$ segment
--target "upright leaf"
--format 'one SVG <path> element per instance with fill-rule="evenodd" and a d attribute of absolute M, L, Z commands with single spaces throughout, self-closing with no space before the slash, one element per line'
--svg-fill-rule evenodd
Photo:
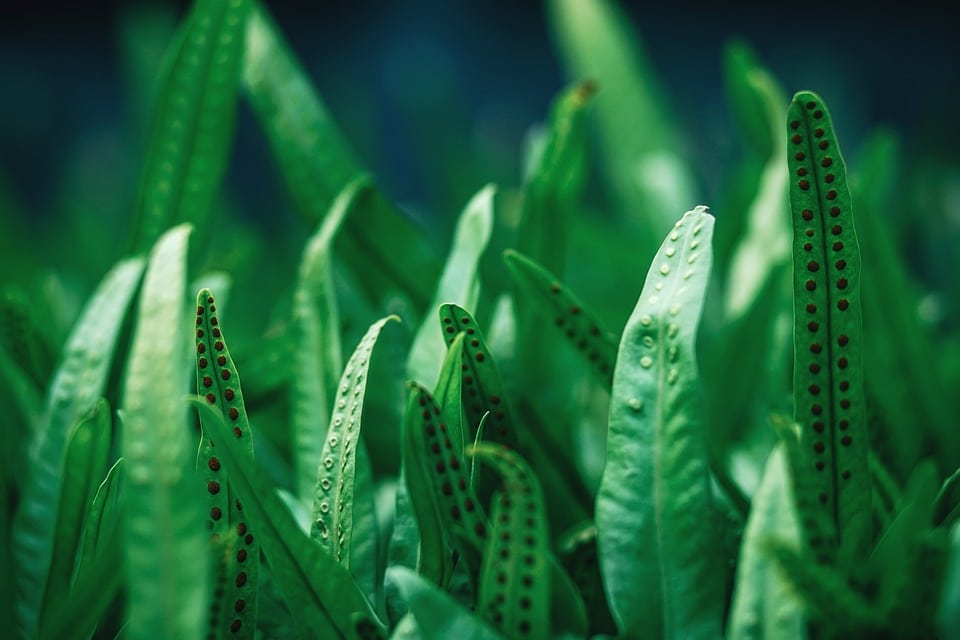
<path fill-rule="evenodd" d="M 641 296 L 623 332 L 613 381 L 606 463 L 597 497 L 596 516 L 602 567 L 612 612 L 624 638 L 718 638 L 721 633 L 724 573 L 710 494 L 705 437 L 702 432 L 701 397 L 694 345 L 711 265 L 713 219 L 701 205 L 685 214 L 665 239 L 650 268 Z"/>
<path fill-rule="evenodd" d="M 30 458 L 32 473 L 25 483 L 13 529 L 14 557 L 17 567 L 18 603 L 18 619 L 26 634 L 31 636 L 35 628 L 52 546 L 55 511 L 62 480 L 61 469 L 69 429 L 104 393 L 118 337 L 129 305 L 143 272 L 144 262 L 140 257 L 121 262 L 106 275 L 83 311 L 66 343 L 61 361 L 49 388 L 46 407 Z"/>
<path fill-rule="evenodd" d="M 232 139 L 247 16 L 250 8 L 249 0 L 196 0 L 169 53 L 161 78 L 154 116 L 151 139 L 142 175 L 133 244 L 135 251 L 146 251 L 164 230 L 177 222 L 189 222 L 203 230 L 228 161 Z"/>
<path fill-rule="evenodd" d="M 187 244 L 191 227 L 182 224 L 163 234 L 151 254 L 138 309 L 137 323 L 129 355 L 123 395 L 123 454 L 126 468 L 125 501 L 125 542 L 129 622 L 125 632 L 133 639 L 162 637 L 201 638 L 205 625 L 208 569 L 207 545 L 194 471 L 195 446 L 191 442 L 186 410 L 181 400 L 187 388 L 185 302 Z"/>
<path fill-rule="evenodd" d="M 479 293 L 479 261 L 490 239 L 494 220 L 494 201 L 495 191 L 493 185 L 488 185 L 476 194 L 466 206 L 458 221 L 450 253 L 434 295 L 431 308 L 435 309 L 444 303 L 453 302 L 466 307 L 474 307 Z M 433 388 L 436 384 L 445 351 L 444 342 L 437 333 L 434 319 L 428 315 L 421 324 L 413 343 L 407 365 L 407 377 Z"/>
<path fill-rule="evenodd" d="M 194 404 L 205 418 L 214 440 L 225 444 L 218 451 L 242 502 L 250 527 L 258 532 L 263 553 L 271 567 L 271 573 L 282 590 L 302 638 L 383 638 L 385 629 L 374 613 L 351 575 L 334 557 L 304 533 L 289 510 L 275 491 L 272 483 L 238 440 L 232 436 L 231 428 L 216 407 L 202 401 Z"/>
<path fill-rule="evenodd" d="M 441 640 L 447 638 L 456 638 L 460 640 L 499 640 L 503 637 L 490 627 L 477 616 L 463 607 L 434 584 L 422 578 L 417 574 L 402 566 L 396 566 L 388 570 L 388 576 L 397 585 L 417 623 L 421 640 Z"/>
<path fill-rule="evenodd" d="M 105 399 L 101 399 L 77 424 L 71 432 L 64 461 L 62 486 L 56 517 L 56 531 L 50 568 L 47 578 L 40 620 L 42 634 L 45 621 L 55 602 L 68 596 L 78 560 L 85 519 L 89 512 L 100 481 L 106 471 L 112 439 L 111 409 Z"/>
<path fill-rule="evenodd" d="M 260 564 L 260 548 L 256 533 L 248 524 L 243 507 L 218 457 L 220 446 L 211 436 L 201 414 L 201 425 L 204 431 L 198 463 L 199 472 L 205 483 L 208 505 L 208 528 L 211 536 L 215 577 L 222 585 L 215 593 L 211 608 L 210 631 L 219 637 L 253 638 L 257 623 Z M 197 295 L 195 342 L 197 387 L 207 402 L 220 408 L 231 422 L 233 435 L 252 457 L 254 449 L 252 433 L 236 366 L 230 354 L 217 313 L 216 301 L 210 289 L 201 289 Z"/>
<path fill-rule="evenodd" d="M 871 497 L 863 385 L 862 351 L 863 347 L 860 299 L 860 257 L 844 163 L 828 111 L 821 98 L 809 91 L 795 94 L 788 111 L 790 194 L 794 234 L 794 328 L 795 344 L 794 373 L 795 422 L 801 426 L 801 448 L 805 461 L 802 468 L 793 471 L 808 476 L 823 514 L 834 527 L 833 539 L 825 542 L 839 549 L 841 559 L 853 563 L 866 557 L 871 539 Z"/>
<path fill-rule="evenodd" d="M 354 208 L 358 194 L 368 187 L 368 183 L 362 179 L 351 182 L 337 198 L 315 234 L 309 239 L 301 260 L 293 304 L 294 364 L 293 389 L 293 430 L 298 497 L 306 504 L 312 503 L 317 481 L 317 473 L 339 377 L 343 366 L 340 339 L 340 323 L 333 277 L 333 245 L 342 224 Z"/>
<path fill-rule="evenodd" d="M 388 316 L 372 324 L 349 359 L 340 380 L 329 428 L 324 443 L 318 467 L 311 522 L 311 536 L 339 562 L 347 568 L 351 567 L 351 546 L 354 533 L 354 503 L 365 496 L 354 497 L 362 422 L 362 412 L 372 351 L 384 326 L 391 320 L 398 320 L 397 316 Z M 360 535 L 373 533 L 358 531 Z"/>

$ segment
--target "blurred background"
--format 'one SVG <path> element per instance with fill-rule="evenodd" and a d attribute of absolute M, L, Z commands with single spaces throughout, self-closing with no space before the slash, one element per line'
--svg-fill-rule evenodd
<path fill-rule="evenodd" d="M 551 100 L 568 82 L 540 2 L 449 2 L 444 0 L 267 2 L 349 141 L 390 198 L 447 231 L 468 197 L 487 181 L 510 187 L 520 183 L 524 142 L 532 126 L 544 120 Z M 679 152 L 694 168 L 706 204 L 723 190 L 721 169 L 738 154 L 740 145 L 723 87 L 723 48 L 734 37 L 749 43 L 788 95 L 806 87 L 820 93 L 830 105 L 848 160 L 855 161 L 862 140 L 878 126 L 888 125 L 901 135 L 905 156 L 931 159 L 950 176 L 948 193 L 960 194 L 958 130 L 960 39 L 955 37 L 956 20 L 945 12 L 909 4 L 866 10 L 806 3 L 804 15 L 777 6 L 673 1 L 665 3 L 621 3 L 663 88 L 686 147 Z M 187 2 L 39 3 L 5 2 L 0 14 L 0 200 L 5 216 L 14 215 L 47 239 L 65 229 L 54 224 L 68 209 L 125 228 L 134 200 L 148 118 L 150 94 L 159 62 Z M 247 105 L 242 102 L 235 150 L 225 192 L 238 212 L 256 224 L 274 218 L 283 193 L 265 143 Z M 936 196 L 949 205 L 948 217 L 960 225 L 960 206 L 952 196 Z"/>

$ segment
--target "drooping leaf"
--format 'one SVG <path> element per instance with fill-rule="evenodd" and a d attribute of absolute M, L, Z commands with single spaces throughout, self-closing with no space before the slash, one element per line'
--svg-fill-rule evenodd
<path fill-rule="evenodd" d="M 622 635 L 633 638 L 719 638 L 721 631 L 724 572 L 711 502 L 705 436 L 702 430 L 701 401 L 694 343 L 710 271 L 713 219 L 702 206 L 685 214 L 668 235 L 650 267 L 642 293 L 623 333 L 614 374 L 606 463 L 596 503 L 596 520 L 602 567 L 611 609 Z"/>

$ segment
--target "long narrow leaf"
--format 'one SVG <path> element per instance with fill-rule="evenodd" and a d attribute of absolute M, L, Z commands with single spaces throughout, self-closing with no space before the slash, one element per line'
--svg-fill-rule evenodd
<path fill-rule="evenodd" d="M 186 410 L 181 401 L 187 388 L 185 302 L 187 244 L 191 227 L 183 224 L 163 234 L 152 252 L 138 308 L 138 319 L 128 361 L 123 398 L 123 454 L 126 461 L 125 510 L 125 547 L 128 576 L 128 636 L 133 639 L 162 637 L 201 638 L 204 627 L 207 603 L 207 545 L 193 467 L 194 450 L 190 442 Z"/>
<path fill-rule="evenodd" d="M 148 249 L 165 229 L 179 222 L 189 222 L 203 230 L 228 160 L 232 139 L 243 47 L 243 35 L 250 6 L 248 0 L 196 0 L 173 46 L 163 72 L 155 110 L 151 141 L 142 175 L 133 249 L 140 252 Z"/>
<path fill-rule="evenodd" d="M 198 400 L 195 405 L 203 416 L 213 437 L 226 445 L 219 449 L 220 457 L 234 483 L 251 527 L 259 532 L 261 547 L 274 577 L 281 588 L 302 637 L 306 638 L 319 637 L 327 638 L 382 637 L 385 630 L 349 572 L 328 552 L 304 533 L 289 510 L 276 493 L 272 483 L 241 444 L 233 438 L 231 429 L 217 408 Z"/>
<path fill-rule="evenodd" d="M 35 628 L 51 551 L 55 510 L 61 484 L 61 468 L 68 431 L 84 413 L 103 395 L 119 333 L 127 310 L 143 271 L 144 261 L 138 257 L 120 263 L 106 275 L 84 310 L 65 346 L 63 356 L 49 390 L 46 407 L 31 457 L 32 473 L 24 487 L 13 531 L 18 590 L 18 620 L 28 636 Z"/>
<path fill-rule="evenodd" d="M 710 269 L 713 219 L 702 206 L 685 214 L 668 235 L 650 267 L 642 293 L 624 331 L 614 375 L 606 462 L 597 499 L 596 515 L 602 567 L 612 610 L 622 635 L 633 638 L 720 638 L 723 601 L 723 569 L 711 502 L 700 393 L 694 345 Z"/>

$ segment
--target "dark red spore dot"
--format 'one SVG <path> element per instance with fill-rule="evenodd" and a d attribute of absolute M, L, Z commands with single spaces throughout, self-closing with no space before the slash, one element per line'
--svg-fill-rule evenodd
<path fill-rule="evenodd" d="M 469 498 L 467 498 L 464 503 L 464 506 L 467 512 L 472 512 L 475 510 L 475 504 L 473 500 Z"/>
<path fill-rule="evenodd" d="M 808 391 L 813 395 L 818 395 L 820 392 L 820 388 L 817 384 L 813 384 L 808 387 Z"/>
<path fill-rule="evenodd" d="M 822 110 L 817 109 L 819 110 L 815 110 L 813 114 L 814 118 L 818 119 L 822 118 L 823 114 Z"/>
<path fill-rule="evenodd" d="M 236 558 L 238 562 L 244 562 L 247 558 L 248 554 L 246 550 L 244 549 L 240 549 L 237 553 L 237 554 Z"/>
<path fill-rule="evenodd" d="M 850 383 L 847 381 L 841 381 L 838 386 L 841 391 L 846 391 L 850 388 Z"/>
<path fill-rule="evenodd" d="M 221 337 L 221 333 L 219 329 L 218 328 L 214 328 L 213 330 L 212 328 L 212 334 L 215 338 L 219 338 Z"/>
<path fill-rule="evenodd" d="M 802 161 L 806 159 L 805 153 L 801 152 L 797 152 L 794 157 L 798 161 Z"/>
<path fill-rule="evenodd" d="M 217 471 L 221 468 L 221 464 L 217 457 L 211 457 L 208 461 L 208 467 L 213 471 Z"/>
<path fill-rule="evenodd" d="M 824 136 L 824 130 L 821 128 L 817 128 L 814 132 L 815 137 L 819 138 Z"/>
<path fill-rule="evenodd" d="M 821 405 L 815 404 L 811 406 L 811 412 L 815 415 L 821 415 L 823 410 Z"/>
<path fill-rule="evenodd" d="M 796 120 L 794 120 L 790 122 L 790 127 L 795 130 L 799 128 L 800 124 L 800 122 Z"/>
<path fill-rule="evenodd" d="M 250 545 L 252 544 L 254 540 L 254 536 L 251 534 L 247 534 L 244 539 L 245 544 Z"/>
<path fill-rule="evenodd" d="M 223 366 L 226 364 L 226 357 L 222 355 L 217 357 L 217 361 L 218 365 Z"/>
<path fill-rule="evenodd" d="M 198 329 L 196 333 L 197 338 L 203 338 L 205 334 L 204 333 L 202 329 Z"/>
<path fill-rule="evenodd" d="M 833 243 L 832 247 L 833 251 L 838 252 L 842 250 L 844 246 L 843 243 L 838 241 L 838 242 Z"/>
<path fill-rule="evenodd" d="M 822 433 L 825 429 L 825 424 L 821 421 L 815 421 L 812 425 L 813 429 L 818 433 Z"/>
<path fill-rule="evenodd" d="M 819 264 L 815 261 L 810 261 L 807 265 L 807 269 L 811 272 L 815 272 L 819 270 Z"/>
<path fill-rule="evenodd" d="M 835 225 L 831 227 L 831 233 L 834 235 L 839 235 L 842 233 L 843 229 L 841 225 Z"/>
<path fill-rule="evenodd" d="M 242 621 L 236 618 L 231 624 L 230 629 L 232 633 L 238 633 L 242 626 Z"/>
<path fill-rule="evenodd" d="M 841 408 L 845 410 L 849 409 L 851 402 L 847 399 L 843 399 L 840 403 Z"/>
<path fill-rule="evenodd" d="M 810 185 L 809 186 L 809 181 L 805 180 L 800 180 L 798 183 L 799 188 L 802 190 L 808 190 Z"/>
<path fill-rule="evenodd" d="M 475 331 L 472 327 L 467 329 L 467 334 L 470 335 L 474 335 L 475 333 Z"/>
<path fill-rule="evenodd" d="M 203 314 L 203 308 L 202 306 L 198 306 L 196 315 L 200 316 L 201 315 Z"/>
<path fill-rule="evenodd" d="M 466 490 L 467 486 L 467 483 L 465 478 L 462 477 L 458 479 L 458 487 L 461 491 Z"/>
<path fill-rule="evenodd" d="M 820 493 L 818 497 L 821 504 L 827 504 L 828 500 L 828 496 L 824 493 Z"/>
<path fill-rule="evenodd" d="M 213 383 L 212 378 L 208 376 L 204 376 L 202 379 L 202 383 L 204 387 L 211 387 Z"/>
<path fill-rule="evenodd" d="M 477 353 L 475 357 L 476 361 L 479 362 L 483 362 L 485 358 L 484 354 L 482 353 Z"/>
<path fill-rule="evenodd" d="M 442 450 L 440 443 L 436 442 L 435 442 L 431 444 L 431 452 L 435 454 L 440 454 Z"/>
<path fill-rule="evenodd" d="M 819 328 L 819 324 L 815 321 L 810 321 L 807 326 L 809 331 L 812 332 L 816 332 Z"/>
<path fill-rule="evenodd" d="M 216 317 L 211 317 L 210 322 L 211 326 L 216 326 L 218 325 L 218 321 Z"/>
<path fill-rule="evenodd" d="M 451 457 L 448 462 L 450 468 L 454 470 L 459 470 L 460 466 L 459 460 L 455 457 Z"/>
<path fill-rule="evenodd" d="M 436 468 L 437 473 L 444 473 L 446 469 L 445 465 L 442 461 L 438 461 L 435 465 L 435 470 Z"/>
<path fill-rule="evenodd" d="M 806 309 L 808 313 L 816 313 L 817 309 L 816 305 L 811 303 L 806 305 Z"/>
<path fill-rule="evenodd" d="M 241 599 L 238 599 L 235 603 L 235 604 L 234 608 L 236 613 L 242 612 L 245 608 L 245 600 Z"/>
<path fill-rule="evenodd" d="M 242 536 L 246 534 L 247 530 L 247 525 L 243 522 L 242 522 L 237 525 L 236 530 L 238 536 Z"/>
<path fill-rule="evenodd" d="M 824 181 L 827 183 L 832 183 L 835 179 L 835 175 L 831 173 L 829 173 L 824 176 Z"/>
<path fill-rule="evenodd" d="M 815 468 L 819 471 L 823 471 L 825 468 L 825 462 L 821 460 L 818 460 L 815 465 Z"/>
<path fill-rule="evenodd" d="M 812 211 L 808 209 L 804 209 L 801 213 L 803 219 L 807 221 L 811 221 L 813 219 L 814 215 Z"/>
<path fill-rule="evenodd" d="M 791 141 L 795 144 L 800 144 L 802 141 L 802 137 L 798 134 L 794 134 L 791 139 Z"/>
<path fill-rule="evenodd" d="M 452 323 L 452 319 L 448 317 L 446 317 L 443 319 L 443 323 L 446 324 L 450 324 Z"/>
<path fill-rule="evenodd" d="M 221 520 L 222 514 L 222 510 L 217 507 L 213 507 L 210 511 L 210 516 L 212 520 L 217 521 Z"/>
<path fill-rule="evenodd" d="M 208 296 L 207 301 L 208 304 L 214 304 L 215 301 L 213 297 L 212 296 Z"/>
<path fill-rule="evenodd" d="M 199 343 L 197 346 L 197 354 L 201 354 L 205 353 L 206 349 L 206 345 L 203 343 Z"/>
<path fill-rule="evenodd" d="M 812 243 L 808 242 L 805 242 L 803 246 L 804 250 L 809 251 L 810 251 L 814 248 L 813 247 Z"/>
<path fill-rule="evenodd" d="M 814 280 L 807 280 L 805 284 L 805 288 L 809 291 L 814 291 L 816 288 L 816 284 Z"/>
<path fill-rule="evenodd" d="M 197 317 L 196 320 L 196 325 L 198 326 L 202 324 L 202 319 L 201 317 Z"/>
<path fill-rule="evenodd" d="M 844 479 L 848 479 L 851 477 L 851 473 L 849 470 L 845 470 L 841 473 L 841 477 Z"/>
<path fill-rule="evenodd" d="M 461 321 L 464 325 L 469 324 L 470 320 L 468 317 L 464 317 Z"/>
<path fill-rule="evenodd" d="M 209 481 L 207 487 L 209 494 L 215 495 L 219 493 L 221 488 L 219 483 L 215 481 Z"/>
<path fill-rule="evenodd" d="M 825 450 L 825 443 L 819 441 L 814 444 L 814 449 L 816 453 L 823 453 Z"/>
<path fill-rule="evenodd" d="M 802 167 L 797 170 L 797 175 L 801 177 L 806 176 L 808 172 L 807 168 Z"/>
<path fill-rule="evenodd" d="M 822 346 L 818 343 L 813 343 L 810 347 L 810 351 L 815 354 L 819 354 L 822 350 Z"/>
<path fill-rule="evenodd" d="M 460 510 L 458 506 L 454 505 L 455 506 L 452 506 L 450 510 L 450 514 L 453 519 L 458 520 L 461 518 L 461 514 Z"/>
<path fill-rule="evenodd" d="M 849 341 L 849 337 L 845 334 L 841 334 L 838 338 L 838 344 L 841 346 L 845 346 L 847 345 Z"/>
<path fill-rule="evenodd" d="M 551 286 L 551 291 L 554 293 L 560 293 L 561 291 L 561 286 L 557 283 L 552 283 Z"/>
<path fill-rule="evenodd" d="M 848 362 L 847 358 L 843 357 L 842 357 L 840 358 L 839 358 L 837 363 L 839 368 L 844 369 L 848 366 Z"/>
<path fill-rule="evenodd" d="M 832 200 L 836 199 L 837 195 L 837 194 L 836 190 L 831 189 L 826 193 L 826 197 L 828 200 Z"/>
<path fill-rule="evenodd" d="M 213 393 L 206 395 L 206 399 L 209 404 L 215 404 L 216 399 Z"/>
<path fill-rule="evenodd" d="M 836 262 L 835 265 L 838 270 L 842 270 L 845 269 L 846 265 L 846 261 L 841 259 Z"/>
<path fill-rule="evenodd" d="M 444 330 L 448 333 L 455 333 L 455 331 L 454 327 L 450 326 L 449 326 Z"/>
<path fill-rule="evenodd" d="M 233 420 L 237 420 L 239 416 L 239 412 L 236 408 L 232 407 L 231 409 L 230 407 L 228 414 L 230 419 Z"/>
<path fill-rule="evenodd" d="M 808 110 L 812 110 L 816 108 L 816 104 L 814 101 L 810 101 L 806 103 L 806 107 Z"/>
<path fill-rule="evenodd" d="M 486 533 L 485 526 L 481 523 L 477 523 L 474 527 L 475 534 L 481 537 L 485 537 Z"/>
<path fill-rule="evenodd" d="M 809 371 L 814 374 L 818 373 L 821 369 L 820 365 L 816 363 L 811 363 L 809 366 Z"/>
<path fill-rule="evenodd" d="M 237 576 L 235 582 L 238 588 L 243 586 L 247 582 L 247 577 L 246 573 L 241 571 Z"/>
<path fill-rule="evenodd" d="M 833 217 L 837 217 L 841 214 L 841 210 L 838 206 L 833 206 L 830 210 L 830 216 Z"/>
<path fill-rule="evenodd" d="M 227 369 L 223 369 L 221 372 L 221 376 L 224 381 L 229 380 L 231 375 L 230 371 Z"/>
<path fill-rule="evenodd" d="M 805 231 L 805 235 L 812 238 L 815 234 L 813 229 L 808 229 Z"/>
<path fill-rule="evenodd" d="M 202 369 L 207 367 L 208 363 L 207 359 L 202 357 L 198 359 L 198 366 Z"/>
<path fill-rule="evenodd" d="M 824 150 L 828 148 L 829 144 L 830 143 L 826 140 L 822 140 L 818 145 L 818 147 L 822 150 Z"/>
<path fill-rule="evenodd" d="M 846 435 L 841 438 L 841 444 L 844 446 L 850 446 L 852 443 L 852 437 L 848 435 Z"/>
<path fill-rule="evenodd" d="M 837 308 L 842 311 L 848 310 L 849 306 L 849 301 L 846 299 L 840 299 L 837 304 Z"/>
<path fill-rule="evenodd" d="M 235 397 L 235 393 L 232 389 L 228 388 L 224 393 L 225 398 L 229 401 L 232 401 Z"/>
<path fill-rule="evenodd" d="M 236 438 L 241 438 L 242 436 L 242 432 L 240 428 L 238 427 L 233 427 L 233 432 Z"/>
<path fill-rule="evenodd" d="M 223 351 L 224 347 L 223 342 L 221 341 L 215 341 L 214 346 L 215 350 L 219 351 Z"/>

